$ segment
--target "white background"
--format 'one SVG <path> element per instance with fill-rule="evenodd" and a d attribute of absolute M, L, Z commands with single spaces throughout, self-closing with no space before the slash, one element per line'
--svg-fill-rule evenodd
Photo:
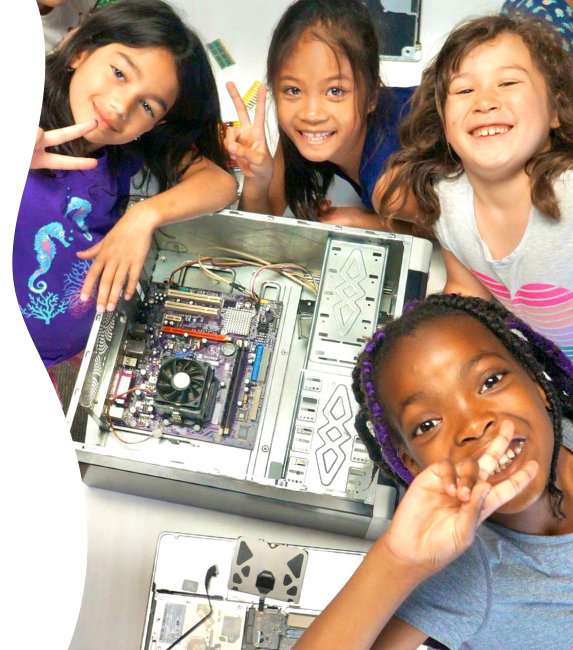
<path fill-rule="evenodd" d="M 86 590 L 78 626 L 70 647 L 74 650 L 130 650 L 139 644 L 157 534 L 163 530 L 232 536 L 250 532 L 271 535 L 275 541 L 364 549 L 362 541 L 296 529 L 86 488 L 82 489 L 77 464 L 55 393 L 29 338 L 17 306 L 11 278 L 11 261 L 13 230 L 38 123 L 43 79 L 43 45 L 40 21 L 35 0 L 14 0 L 4 2 L 1 47 L 2 89 L 0 102 L 2 206 L 4 233 L 0 258 L 5 285 L 1 311 L 3 436 L 1 576 L 4 596 L 2 641 L 5 648 L 36 646 L 65 650 L 69 646 L 80 606 L 86 559 L 85 495 L 87 499 L 90 549 Z M 238 64 L 222 71 L 213 63 L 221 91 L 224 120 L 235 119 L 232 106 L 224 93 L 224 83 L 232 78 L 243 94 L 255 79 L 263 80 L 266 51 L 273 26 L 289 1 L 285 0 L 174 0 L 206 42 L 221 38 Z M 391 85 L 405 86 L 418 84 L 422 66 L 454 24 L 464 17 L 499 10 L 502 0 L 424 0 L 422 19 L 422 63 L 385 63 L 386 81 Z"/>
<path fill-rule="evenodd" d="M 228 81 L 234 80 L 242 96 L 255 80 L 263 82 L 268 48 L 274 27 L 287 7 L 291 4 L 291 0 L 170 0 L 171 4 L 179 8 L 190 24 L 207 43 L 220 38 L 237 64 L 222 70 L 212 61 L 220 92 L 223 120 L 236 120 L 234 108 L 223 85 Z M 418 63 L 384 62 L 383 77 L 390 86 L 417 86 L 425 62 L 436 54 L 443 39 L 458 22 L 467 17 L 499 11 L 504 0 L 422 0 L 423 7 L 421 23 L 422 60 Z"/>
<path fill-rule="evenodd" d="M 1 76 L 0 121 L 2 136 L 0 171 L 3 235 L 0 239 L 2 250 L 0 260 L 3 283 L 1 318 L 1 347 L 2 461 L 1 481 L 2 515 L 1 575 L 2 584 L 2 645 L 7 648 L 28 648 L 40 644 L 49 650 L 67 648 L 73 633 L 82 595 L 85 571 L 87 542 L 85 506 L 78 467 L 59 403 L 49 378 L 29 337 L 17 305 L 12 282 L 12 250 L 14 225 L 32 151 L 39 117 L 43 84 L 44 46 L 38 9 L 34 0 L 17 0 L 3 3 L 0 48 Z"/>

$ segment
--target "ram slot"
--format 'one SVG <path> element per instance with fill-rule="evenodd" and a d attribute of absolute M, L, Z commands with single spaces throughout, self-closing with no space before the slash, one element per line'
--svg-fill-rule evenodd
<path fill-rule="evenodd" d="M 238 400 L 238 396 L 241 390 L 241 384 L 237 380 L 245 356 L 246 348 L 242 348 L 242 341 L 237 341 L 237 351 L 235 364 L 233 368 L 232 375 L 229 384 L 229 389 L 222 414 L 220 433 L 222 435 L 228 435 L 230 430 L 229 422 L 233 411 L 233 403 Z"/>

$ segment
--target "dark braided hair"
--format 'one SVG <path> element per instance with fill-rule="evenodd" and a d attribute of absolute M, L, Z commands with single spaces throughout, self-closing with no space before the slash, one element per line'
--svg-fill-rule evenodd
<path fill-rule="evenodd" d="M 375 379 L 394 345 L 403 338 L 411 335 L 424 323 L 449 317 L 464 315 L 475 319 L 496 337 L 542 388 L 549 402 L 555 437 L 555 446 L 551 463 L 548 490 L 552 511 L 557 520 L 566 517 L 561 508 L 564 493 L 555 485 L 557 460 L 562 440 L 562 416 L 573 419 L 573 365 L 567 356 L 553 343 L 534 331 L 525 323 L 500 305 L 477 298 L 462 297 L 456 294 L 431 295 L 425 302 L 408 306 L 401 317 L 387 324 L 384 330 L 376 332 L 363 351 L 353 372 L 353 392 L 361 408 L 355 420 L 355 427 L 371 458 L 385 476 L 395 479 L 406 488 L 414 478 L 398 457 L 397 450 L 402 444 L 399 433 L 391 426 L 377 395 Z"/>

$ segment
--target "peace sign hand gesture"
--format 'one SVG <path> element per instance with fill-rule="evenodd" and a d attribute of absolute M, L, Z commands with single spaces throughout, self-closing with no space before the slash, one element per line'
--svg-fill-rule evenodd
<path fill-rule="evenodd" d="M 239 128 L 229 127 L 226 132 L 225 145 L 231 156 L 232 160 L 236 161 L 245 178 L 268 187 L 272 179 L 273 167 L 273 161 L 268 148 L 264 129 L 265 113 L 266 87 L 262 84 L 257 91 L 257 99 L 254 118 L 252 124 L 244 103 L 233 82 L 228 82 L 226 86 L 235 106 L 240 124 Z"/>
<path fill-rule="evenodd" d="M 84 158 L 57 154 L 46 152 L 47 147 L 54 146 L 68 142 L 87 134 L 97 128 L 98 124 L 96 120 L 91 121 L 63 128 L 48 131 L 38 128 L 34 150 L 29 169 L 79 170 L 94 169 L 97 165 L 97 160 L 94 158 Z"/>
<path fill-rule="evenodd" d="M 447 459 L 434 464 L 422 471 L 411 484 L 397 510 L 390 526 L 382 540 L 390 553 L 401 561 L 430 575 L 440 570 L 464 552 L 473 542 L 477 527 L 495 511 L 518 495 L 535 477 L 539 468 L 537 461 L 529 460 L 523 468 L 512 474 L 505 480 L 493 486 L 486 482 L 497 466 L 500 459 L 508 448 L 513 436 L 514 428 L 511 422 L 505 420 L 500 428 L 500 432 L 478 460 L 467 458 L 455 465 Z"/>

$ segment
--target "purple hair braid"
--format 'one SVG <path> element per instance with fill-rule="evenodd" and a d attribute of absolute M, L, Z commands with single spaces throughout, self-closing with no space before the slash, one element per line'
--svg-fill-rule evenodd
<path fill-rule="evenodd" d="M 362 359 L 360 381 L 365 399 L 370 421 L 374 430 L 374 433 L 386 465 L 394 474 L 407 484 L 412 483 L 413 477 L 400 460 L 392 443 L 386 426 L 382 421 L 383 415 L 381 405 L 377 402 L 375 387 L 371 377 L 372 367 L 372 356 L 384 341 L 385 335 L 384 330 L 377 330 L 364 349 L 364 354 L 369 356 Z"/>
<path fill-rule="evenodd" d="M 524 321 L 507 318 L 505 324 L 511 329 L 517 330 L 527 338 L 534 347 L 542 350 L 550 357 L 554 360 L 557 367 L 567 375 L 573 377 L 573 364 L 569 358 L 558 346 L 535 331 Z"/>
<path fill-rule="evenodd" d="M 389 468 L 408 485 L 412 482 L 414 477 L 406 468 L 400 460 L 392 443 L 386 427 L 382 422 L 373 422 L 372 424 L 382 451 L 382 454 Z"/>

